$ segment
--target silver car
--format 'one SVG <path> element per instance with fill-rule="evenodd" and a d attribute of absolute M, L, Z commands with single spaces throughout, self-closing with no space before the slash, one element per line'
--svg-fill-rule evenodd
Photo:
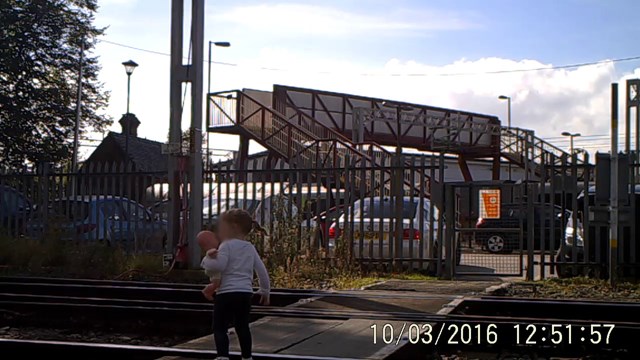
<path fill-rule="evenodd" d="M 396 236 L 391 226 L 392 222 L 396 220 L 396 202 L 390 197 L 374 197 L 355 201 L 329 229 L 329 246 L 332 247 L 335 242 L 335 238 L 339 236 L 349 224 L 346 223 L 347 215 L 353 213 L 349 220 L 350 227 L 353 231 L 354 253 L 359 258 L 360 250 L 360 238 L 364 239 L 362 253 L 362 258 L 386 258 L 390 256 L 390 240 Z M 432 239 L 436 239 L 438 231 L 438 209 L 434 207 L 432 217 L 433 221 L 430 221 L 430 199 L 424 199 L 422 209 L 420 209 L 420 203 L 418 198 L 403 197 L 402 202 L 402 258 L 418 258 L 421 250 L 425 259 L 430 252 L 428 246 L 428 232 L 432 230 Z M 364 233 L 359 233 L 362 226 Z M 430 229 L 433 222 L 433 230 Z"/>

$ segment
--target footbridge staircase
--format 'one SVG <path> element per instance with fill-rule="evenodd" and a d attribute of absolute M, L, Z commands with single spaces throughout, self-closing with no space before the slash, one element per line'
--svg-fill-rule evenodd
<path fill-rule="evenodd" d="M 393 175 L 386 159 L 393 159 L 393 154 L 379 145 L 372 143 L 353 145 L 349 139 L 318 122 L 303 112 L 295 113 L 296 121 L 274 110 L 265 99 L 241 90 L 235 90 L 208 94 L 209 131 L 224 132 L 225 127 L 240 131 L 287 162 L 291 168 L 318 169 L 315 173 L 320 174 L 322 183 L 328 186 L 335 186 L 332 182 L 336 172 L 348 167 L 353 170 L 351 179 L 355 179 L 355 184 L 348 184 L 355 189 L 363 188 L 366 195 L 375 196 L 391 194 L 391 179 Z M 417 169 L 413 166 L 407 166 L 403 172 L 404 194 L 421 193 L 430 197 L 432 180 L 425 169 Z M 345 187 L 345 178 L 339 186 Z"/>

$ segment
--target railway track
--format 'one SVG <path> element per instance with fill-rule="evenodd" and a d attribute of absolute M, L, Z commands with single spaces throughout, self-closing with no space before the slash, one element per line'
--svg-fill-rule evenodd
<path fill-rule="evenodd" d="M 20 354 L 20 357 L 36 357 L 46 353 L 48 357 L 70 358 L 74 359 L 78 358 L 111 360 L 115 358 L 131 360 L 147 360 L 165 357 L 174 357 L 200 359 L 213 359 L 217 356 L 215 351 L 164 347 L 139 346 L 96 343 L 68 342 L 52 341 L 0 339 L 0 348 L 5 353 Z M 253 353 L 253 359 L 287 359 L 298 360 L 302 359 L 313 360 L 351 360 L 346 358 L 303 356 L 276 354 Z M 231 352 L 231 359 L 241 359 L 240 354 Z"/>
<path fill-rule="evenodd" d="M 464 298 L 458 296 L 418 295 L 402 293 L 395 294 L 371 292 L 341 292 L 277 289 L 273 291 L 276 306 L 255 306 L 252 311 L 253 320 L 263 316 L 320 319 L 366 319 L 379 322 L 403 322 L 407 324 L 418 324 L 486 326 L 493 323 L 506 343 L 489 346 L 480 342 L 470 348 L 495 350 L 501 346 L 523 348 L 513 340 L 513 325 L 535 324 L 540 327 L 555 324 L 586 326 L 610 324 L 615 325 L 616 333 L 608 348 L 640 353 L 640 345 L 635 339 L 640 338 L 640 303 L 511 298 L 492 297 Z M 21 317 L 53 322 L 76 321 L 79 326 L 94 324 L 97 318 L 109 328 L 133 322 L 139 325 L 147 322 L 147 327 L 159 332 L 165 326 L 167 331 L 175 331 L 179 324 L 189 324 L 184 330 L 205 333 L 210 330 L 212 304 L 203 299 L 200 293 L 201 285 L 125 282 L 90 280 L 27 278 L 0 278 L 0 310 L 14 314 L 19 324 Z M 414 311 L 371 311 L 334 308 L 330 309 L 299 306 L 286 306 L 299 302 L 303 304 L 311 299 L 333 298 L 370 298 L 382 300 L 389 298 L 457 299 L 459 304 L 446 315 Z M 94 344 L 79 345 L 75 343 L 10 341 L 0 340 L 0 350 L 27 347 L 45 349 L 50 348 L 54 351 L 74 351 L 92 353 L 102 350 L 116 354 L 129 352 L 141 358 L 162 353 L 165 357 L 170 352 L 164 348 Z M 600 348 L 581 344 L 561 344 L 557 346 L 546 346 L 546 353 L 591 353 Z M 435 347 L 405 342 L 405 346 L 397 353 L 432 351 Z M 186 351 L 173 356 L 207 358 L 215 357 L 214 352 Z M 273 358 L 265 354 L 261 358 Z M 446 344 L 439 347 L 447 349 Z"/>
<path fill-rule="evenodd" d="M 207 303 L 200 292 L 204 284 L 190 284 L 147 282 L 137 282 L 102 280 L 50 278 L 9 277 L 0 277 L 0 293 L 18 293 L 48 295 L 115 298 L 122 299 L 157 300 L 182 302 Z M 287 305 L 303 299 L 320 297 L 325 298 L 345 298 L 354 297 L 372 299 L 397 298 L 418 299 L 452 299 L 460 298 L 462 296 L 433 294 L 410 294 L 406 292 L 389 294 L 389 292 L 382 293 L 373 291 L 364 292 L 360 291 L 327 291 L 296 289 L 271 289 L 271 302 L 277 306 Z"/>

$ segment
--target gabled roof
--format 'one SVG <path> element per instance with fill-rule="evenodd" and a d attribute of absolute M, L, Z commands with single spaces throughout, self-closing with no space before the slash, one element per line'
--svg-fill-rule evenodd
<path fill-rule="evenodd" d="M 134 136 L 129 136 L 128 152 L 129 158 L 134 164 L 137 171 L 152 172 L 168 172 L 168 155 L 162 153 L 162 143 L 157 141 L 141 138 Z M 127 147 L 127 138 L 125 134 L 113 132 L 109 132 L 107 136 L 86 161 L 87 162 L 98 159 L 102 160 L 111 157 L 113 161 L 120 161 L 124 159 L 120 158 L 115 158 L 114 154 L 105 154 L 106 151 L 112 152 L 113 150 L 109 148 L 107 144 L 111 143 L 119 149 L 121 154 L 125 154 Z"/>

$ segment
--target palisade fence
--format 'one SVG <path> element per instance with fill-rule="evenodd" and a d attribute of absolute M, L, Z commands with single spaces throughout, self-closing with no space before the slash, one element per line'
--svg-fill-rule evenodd
<path fill-rule="evenodd" d="M 4 171 L 0 173 L 0 196 L 3 204 L 0 209 L 1 229 L 1 236 L 17 238 L 21 237 L 45 240 L 64 240 L 89 243 L 102 242 L 121 247 L 130 252 L 162 252 L 166 237 L 166 222 L 161 220 L 158 215 L 152 212 L 156 196 L 146 190 L 154 184 L 163 184 L 167 173 L 137 172 L 132 165 L 112 163 L 93 163 L 83 165 L 77 173 L 70 173 L 47 165 L 43 165 L 22 171 Z"/>
<path fill-rule="evenodd" d="M 437 254 L 442 255 L 442 243 L 437 241 L 442 235 L 444 226 L 435 203 L 429 199 L 427 176 L 413 168 L 388 166 L 309 169 L 293 169 L 284 165 L 270 169 L 235 170 L 231 164 L 219 163 L 204 171 L 203 225 L 215 222 L 220 213 L 231 208 L 243 208 L 251 212 L 259 223 L 271 234 L 283 234 L 282 226 L 295 235 L 300 252 L 322 248 L 329 258 L 341 244 L 353 244 L 345 247 L 349 255 L 373 265 L 411 266 L 425 268 L 438 261 Z M 167 242 L 168 186 L 166 173 L 137 172 L 133 167 L 120 164 L 85 164 L 78 173 L 65 172 L 41 166 L 34 170 L 0 173 L 2 235 L 38 239 L 61 239 L 82 242 L 101 241 L 133 251 L 162 251 Z M 356 179 L 373 179 L 371 184 L 355 188 Z M 424 159 L 414 161 L 422 170 L 430 168 Z M 278 239 L 267 236 L 271 247 L 278 246 Z M 180 194 L 186 195 L 183 186 Z"/>
<path fill-rule="evenodd" d="M 340 168 L 302 169 L 287 168 L 282 162 L 278 168 L 236 170 L 229 164 L 221 164 L 205 173 L 203 214 L 205 222 L 214 221 L 218 214 L 231 208 L 243 208 L 252 213 L 257 222 L 265 228 L 269 234 L 283 234 L 283 230 L 297 234 L 297 248 L 303 252 L 310 250 L 323 250 L 327 256 L 333 257 L 341 247 L 347 255 L 371 266 L 405 267 L 426 269 L 442 261 L 442 243 L 436 240 L 443 237 L 443 223 L 436 204 L 427 195 L 428 183 L 426 173 L 415 169 L 429 170 L 430 166 L 423 157 L 416 167 L 401 166 L 371 167 L 361 166 Z M 278 246 L 279 239 L 269 237 L 270 247 Z M 364 184 L 355 179 L 373 179 L 373 184 Z"/>
<path fill-rule="evenodd" d="M 529 237 L 535 237 L 558 245 L 559 249 L 555 252 L 553 247 L 542 248 L 539 254 L 539 270 L 541 279 L 555 272 L 561 277 L 569 276 L 586 275 L 598 277 L 608 277 L 611 256 L 610 245 L 610 216 L 611 174 L 610 153 L 596 153 L 595 166 L 589 164 L 588 154 L 583 154 L 584 159 L 577 159 L 579 154 L 574 154 L 572 160 L 565 157 L 547 159 L 542 165 L 543 170 L 549 180 L 545 183 L 532 184 L 528 189 L 536 205 L 543 209 L 547 220 L 554 214 L 553 207 L 562 209 L 560 213 L 564 227 L 560 238 L 554 236 L 553 226 L 556 222 L 552 221 L 530 231 Z M 640 220 L 638 209 L 640 202 L 640 170 L 637 151 L 626 154 L 620 153 L 618 193 L 619 203 L 619 218 L 617 246 L 613 252 L 617 263 L 616 271 L 618 276 L 637 278 L 640 273 L 640 247 L 638 243 L 637 225 Z M 527 254 L 532 262 L 534 254 Z M 550 267 L 551 271 L 545 271 L 545 267 Z"/>
<path fill-rule="evenodd" d="M 327 257 L 336 256 L 337 249 L 371 267 L 429 269 L 438 274 L 447 274 L 446 265 L 452 266 L 454 275 L 478 269 L 487 274 L 498 273 L 508 260 L 506 254 L 490 254 L 478 246 L 477 232 L 473 230 L 478 218 L 478 195 L 469 189 L 484 188 L 523 189 L 521 194 L 511 194 L 512 200 L 526 205 L 528 221 L 533 222 L 523 233 L 522 248 L 518 254 L 527 260 L 511 264 L 526 266 L 530 278 L 536 270 L 543 277 L 554 275 L 606 275 L 608 257 L 610 172 L 603 157 L 598 158 L 594 167 L 586 158 L 584 162 L 552 159 L 540 165 L 548 181 L 506 185 L 499 182 L 467 183 L 453 197 L 443 198 L 445 182 L 432 182 L 429 193 L 428 179 L 440 179 L 441 167 L 422 156 L 411 161 L 389 162 L 403 165 L 367 167 L 363 162 L 341 168 L 299 169 L 287 167 L 282 161 L 275 169 L 267 166 L 238 170 L 230 163 L 213 164 L 203 173 L 203 225 L 215 222 L 220 213 L 231 208 L 245 208 L 269 232 L 264 241 L 268 247 L 290 246 L 290 239 L 295 239 L 295 246 L 302 253 L 320 249 Z M 172 246 L 167 236 L 168 200 L 167 173 L 136 172 L 133 167 L 120 164 L 85 164 L 77 174 L 41 166 L 36 169 L 13 172 L 0 172 L 0 233 L 2 237 L 69 240 L 76 243 L 101 241 L 134 252 L 163 252 Z M 621 222 L 618 259 L 620 273 L 636 277 L 640 249 L 637 245 L 638 201 L 640 197 L 637 159 L 634 155 L 622 169 L 621 177 L 629 180 L 621 189 Z M 186 186 L 180 186 L 181 220 L 186 218 Z M 286 245 L 280 237 L 288 237 Z"/>

